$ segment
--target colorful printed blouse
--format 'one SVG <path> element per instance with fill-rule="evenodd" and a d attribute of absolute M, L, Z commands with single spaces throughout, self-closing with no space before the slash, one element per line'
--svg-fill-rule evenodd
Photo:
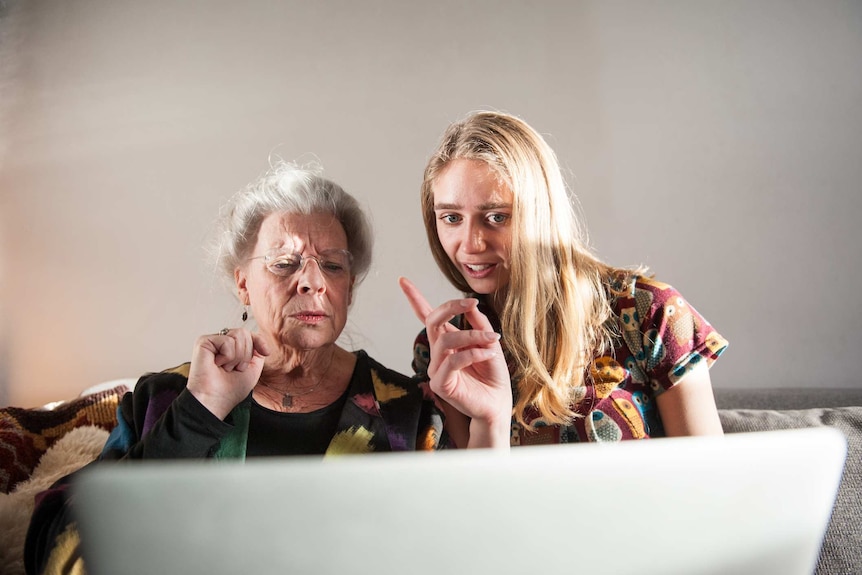
<path fill-rule="evenodd" d="M 545 424 L 539 417 L 537 411 L 529 409 L 525 415 L 526 421 L 536 427 L 535 432 L 529 432 L 513 420 L 511 431 L 511 446 L 556 443 L 614 441 L 665 436 L 655 400 L 657 396 L 683 379 L 687 373 L 702 363 L 710 367 L 729 344 L 672 286 L 638 275 L 625 294 L 613 298 L 611 303 L 621 336 L 615 340 L 611 354 L 595 358 L 579 398 L 573 409 L 581 416 L 566 426 Z M 426 380 L 429 361 L 429 343 L 424 329 L 415 340 L 413 368 L 419 378 Z M 480 299 L 480 310 L 487 315 L 498 332 L 500 322 L 490 307 Z"/>
<path fill-rule="evenodd" d="M 133 394 L 127 394 L 121 403 L 117 425 L 108 441 L 101 459 L 132 458 L 186 458 L 190 457 L 245 458 L 248 438 L 251 396 L 237 406 L 223 422 L 207 411 L 186 389 L 189 363 L 175 368 L 141 377 Z M 346 393 L 347 397 L 325 455 L 394 451 L 432 450 L 440 447 L 442 419 L 431 398 L 426 396 L 416 380 L 384 367 L 361 350 L 355 353 L 357 361 Z"/>
<path fill-rule="evenodd" d="M 118 423 L 111 433 L 98 461 L 89 465 L 111 464 L 106 460 L 189 458 L 244 459 L 247 452 L 252 396 L 236 407 L 223 422 L 203 407 L 186 388 L 189 363 L 168 370 L 142 376 L 133 391 L 125 394 L 118 408 Z M 431 450 L 447 447 L 449 442 L 443 430 L 442 416 L 434 405 L 433 396 L 427 395 L 416 380 L 386 368 L 360 350 L 356 352 L 357 360 L 334 433 L 325 450 L 325 456 L 396 451 Z M 75 473 L 63 478 L 38 496 L 25 543 L 25 562 L 28 573 L 83 573 L 78 532 L 72 519 L 74 502 L 69 490 Z"/>

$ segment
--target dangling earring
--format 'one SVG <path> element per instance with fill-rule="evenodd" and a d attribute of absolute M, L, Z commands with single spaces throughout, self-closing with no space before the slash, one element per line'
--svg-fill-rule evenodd
<path fill-rule="evenodd" d="M 248 305 L 244 306 L 244 310 L 241 317 L 243 322 L 246 322 L 248 318 Z"/>

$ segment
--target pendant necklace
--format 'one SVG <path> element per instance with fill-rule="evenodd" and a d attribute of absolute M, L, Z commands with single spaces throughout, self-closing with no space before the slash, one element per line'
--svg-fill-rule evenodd
<path fill-rule="evenodd" d="M 331 360 L 325 371 L 312 386 L 299 392 L 285 391 L 274 387 L 266 383 L 262 380 L 259 380 L 259 384 L 275 391 L 282 395 L 281 404 L 283 408 L 292 407 L 294 398 L 304 396 L 316 390 L 327 375 L 332 364 L 332 360 Z"/>

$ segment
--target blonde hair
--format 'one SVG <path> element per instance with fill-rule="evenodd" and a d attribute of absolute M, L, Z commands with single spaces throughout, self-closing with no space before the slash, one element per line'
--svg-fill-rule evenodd
<path fill-rule="evenodd" d="M 501 316 L 504 341 L 514 366 L 517 391 L 514 414 L 518 422 L 529 429 L 523 414 L 532 405 L 547 423 L 566 424 L 576 417 L 573 407 L 594 359 L 608 350 L 616 331 L 612 316 L 608 292 L 611 284 L 629 276 L 631 272 L 603 264 L 591 251 L 585 230 L 577 215 L 554 153 L 539 133 L 519 118 L 504 113 L 481 111 L 449 126 L 426 166 L 421 191 L 422 212 L 432 253 L 442 272 L 457 289 L 469 294 L 470 287 L 443 249 L 437 233 L 433 193 L 434 182 L 449 162 L 458 159 L 478 160 L 486 163 L 513 195 L 512 242 L 510 253 L 510 278 Z"/>

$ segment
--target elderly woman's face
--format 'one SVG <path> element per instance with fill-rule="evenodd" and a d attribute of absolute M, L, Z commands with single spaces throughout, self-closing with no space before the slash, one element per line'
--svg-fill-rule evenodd
<path fill-rule="evenodd" d="M 309 215 L 276 213 L 268 216 L 261 224 L 256 245 L 249 260 L 235 273 L 240 299 L 251 307 L 252 313 L 262 333 L 271 337 L 277 342 L 297 350 L 311 350 L 335 342 L 345 325 L 352 292 L 354 277 L 350 271 L 347 238 L 342 226 L 333 215 L 322 213 Z"/>

